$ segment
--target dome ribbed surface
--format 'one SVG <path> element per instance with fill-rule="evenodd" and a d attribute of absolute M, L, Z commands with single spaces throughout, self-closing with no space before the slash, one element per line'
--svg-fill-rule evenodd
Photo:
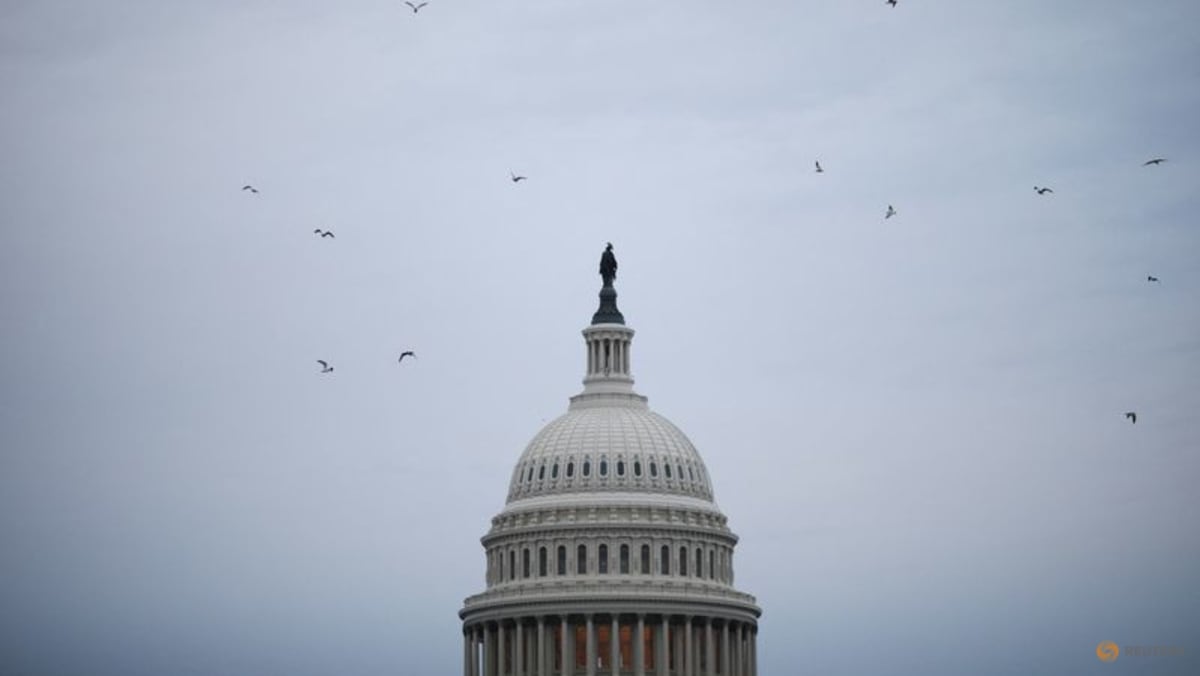
<path fill-rule="evenodd" d="M 513 472 L 506 502 L 547 495 L 600 492 L 651 493 L 661 495 L 678 495 L 712 501 L 713 495 L 706 468 L 691 441 L 670 421 L 644 407 L 616 405 L 574 408 L 546 425 L 528 444 Z"/>

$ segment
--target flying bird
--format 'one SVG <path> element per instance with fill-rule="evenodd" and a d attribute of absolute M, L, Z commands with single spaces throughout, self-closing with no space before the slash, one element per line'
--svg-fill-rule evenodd
<path fill-rule="evenodd" d="M 322 367 L 321 373 L 328 373 L 334 370 L 326 361 L 322 360 L 316 360 Z"/>
<path fill-rule="evenodd" d="M 1052 193 L 1054 192 L 1051 188 L 1034 186 L 1034 189 L 1039 195 L 1043 195 L 1047 193 Z"/>
<path fill-rule="evenodd" d="M 885 214 L 885 220 L 893 216 L 897 215 L 897 213 L 893 206 L 889 204 L 887 210 Z"/>
<path fill-rule="evenodd" d="M 428 4 L 428 2 L 421 2 L 415 5 L 411 2 L 406 1 L 405 4 L 411 8 L 415 15 L 420 9 Z"/>
<path fill-rule="evenodd" d="M 1136 412 L 1131 411 L 1125 413 L 1125 417 L 1131 421 L 1131 424 L 1136 424 L 1137 416 Z"/>
<path fill-rule="evenodd" d="M 1154 158 L 1144 163 L 1143 166 L 1158 165 L 1168 160 L 1164 158 Z"/>
<path fill-rule="evenodd" d="M 407 357 L 411 357 L 415 359 L 415 353 L 412 351 L 404 351 L 399 355 L 398 363 L 402 363 L 403 359 L 407 356 Z"/>
<path fill-rule="evenodd" d="M 1154 276 L 1150 275 L 1146 278 L 1148 282 L 1153 282 L 1158 283 L 1160 282 L 1159 278 L 1158 278 Z"/>
<path fill-rule="evenodd" d="M 257 195 L 259 191 L 251 185 L 247 184 L 242 187 L 241 191 L 249 191 Z"/>
<path fill-rule="evenodd" d="M 330 231 L 323 231 L 319 229 L 314 229 L 313 233 L 318 235 L 323 238 L 335 238 L 335 234 Z"/>
<path fill-rule="evenodd" d="M 894 7 L 898 6 L 897 5 L 897 0 L 886 0 L 886 4 L 888 4 Z"/>
<path fill-rule="evenodd" d="M 819 160 L 814 163 L 816 164 L 815 165 L 816 169 L 815 168 L 816 173 L 824 173 L 824 171 L 820 164 Z"/>
<path fill-rule="evenodd" d="M 510 175 L 512 182 L 516 183 L 522 180 L 527 180 L 527 176 L 517 175 L 510 171 Z"/>

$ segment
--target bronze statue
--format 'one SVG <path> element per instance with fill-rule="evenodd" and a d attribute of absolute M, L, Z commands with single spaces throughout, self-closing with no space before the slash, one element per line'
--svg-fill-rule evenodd
<path fill-rule="evenodd" d="M 599 268 L 599 272 L 602 277 L 604 287 L 611 287 L 613 280 L 615 280 L 618 265 L 615 256 L 612 251 L 613 247 L 612 243 L 607 243 L 606 249 L 602 255 Z"/>

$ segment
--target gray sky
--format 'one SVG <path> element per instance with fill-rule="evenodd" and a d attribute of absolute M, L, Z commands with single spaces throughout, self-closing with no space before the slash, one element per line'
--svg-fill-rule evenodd
<path fill-rule="evenodd" d="M 434 0 L 416 16 L 397 0 L 173 3 L 127 0 L 100 3 L 0 2 L 0 318 L 0 673 L 52 675 L 459 674 L 461 599 L 484 588 L 480 538 L 503 503 L 512 464 L 543 422 L 562 412 L 583 374 L 583 329 L 596 305 L 596 262 L 606 240 L 616 244 L 622 311 L 638 333 L 633 353 L 638 389 L 698 445 L 735 532 L 737 585 L 760 599 L 762 674 L 1200 674 L 1200 133 L 1200 7 L 1184 1 L 841 2 L 604 2 Z M 1186 657 L 1095 659 L 1100 641 L 1185 648 Z M 399 350 L 415 349 L 420 359 L 397 367 Z M 316 375 L 318 357 L 335 365 L 333 377 Z"/>

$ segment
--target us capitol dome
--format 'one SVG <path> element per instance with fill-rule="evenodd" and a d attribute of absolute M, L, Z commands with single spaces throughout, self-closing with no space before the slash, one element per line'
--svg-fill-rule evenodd
<path fill-rule="evenodd" d="M 486 551 L 486 590 L 467 598 L 462 609 L 464 676 L 715 676 L 756 676 L 757 619 L 762 614 L 753 596 L 734 588 L 733 552 L 738 540 L 714 500 L 711 481 L 700 455 L 685 434 L 668 420 L 650 410 L 646 398 L 633 390 L 630 348 L 634 334 L 617 307 L 614 286 L 617 264 L 610 243 L 601 260 L 600 307 L 583 333 L 587 357 L 583 391 L 571 398 L 567 412 L 542 428 L 529 443 L 513 469 L 505 505 L 480 541 Z"/>

